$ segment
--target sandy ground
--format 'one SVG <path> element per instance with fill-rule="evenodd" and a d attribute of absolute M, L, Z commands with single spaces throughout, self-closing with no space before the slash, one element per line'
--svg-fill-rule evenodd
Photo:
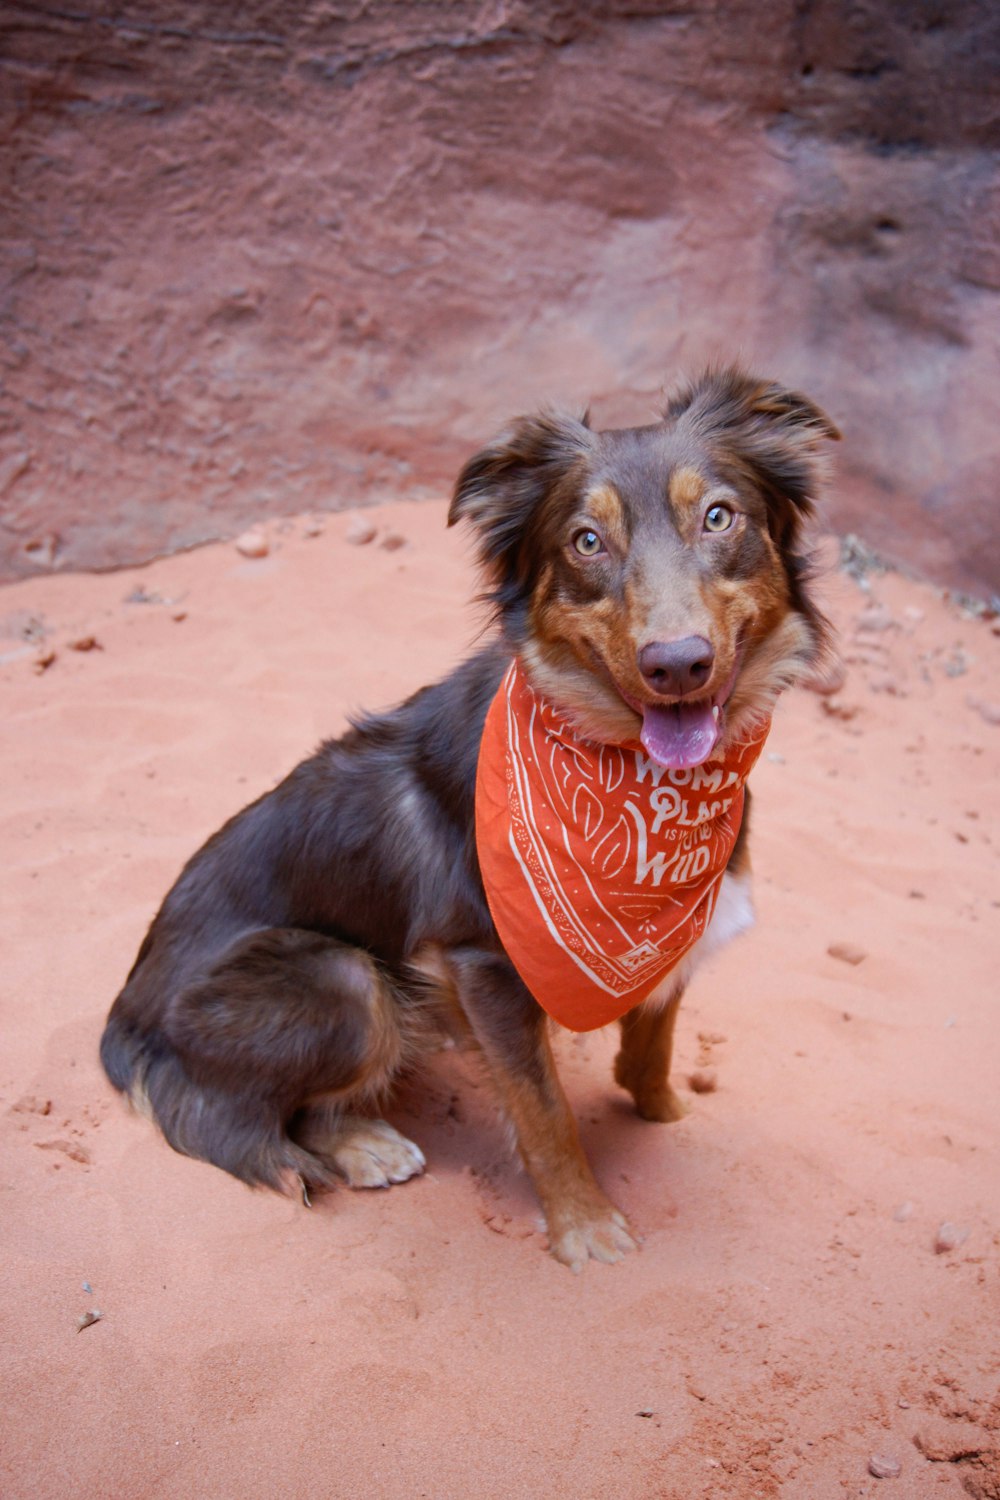
<path fill-rule="evenodd" d="M 0 1493 L 35 1500 L 230 1497 L 643 1497 L 1000 1496 L 1000 1019 L 997 1014 L 998 635 L 931 590 L 890 575 L 825 583 L 850 670 L 835 699 L 800 692 L 783 704 L 755 780 L 759 927 L 701 973 L 681 1012 L 678 1077 L 693 1108 L 680 1125 L 641 1123 L 609 1079 L 614 1035 L 557 1039 L 562 1067 L 597 1174 L 645 1237 L 639 1254 L 575 1278 L 546 1255 L 535 1204 L 471 1057 L 444 1052 L 423 1087 L 407 1091 L 393 1117 L 427 1152 L 427 1176 L 387 1191 L 333 1194 L 309 1210 L 180 1157 L 111 1093 L 95 1061 L 101 1023 L 158 903 L 185 858 L 232 811 L 271 785 L 354 708 L 387 704 L 457 662 L 477 628 L 467 543 L 444 530 L 440 504 L 372 512 L 405 546 L 349 545 L 350 515 L 273 526 L 264 559 L 215 546 L 124 574 L 41 578 L 0 593 L 0 836 L 3 860 L 0 1223 L 3 1242 Z M 717 1069 L 718 1090 L 695 1097 L 685 1082 L 699 1064 Z M 898 1476 L 873 1477 L 873 1456 Z M 829 953 L 850 944 L 856 964 Z"/>

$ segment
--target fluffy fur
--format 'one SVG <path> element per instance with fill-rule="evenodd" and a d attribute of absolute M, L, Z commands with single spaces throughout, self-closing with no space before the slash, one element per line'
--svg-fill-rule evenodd
<path fill-rule="evenodd" d="M 724 744 L 822 656 L 828 631 L 812 600 L 799 534 L 821 481 L 820 443 L 838 433 L 808 399 L 732 368 L 710 371 L 672 397 L 660 422 L 641 428 L 595 433 L 584 420 L 548 413 L 521 419 L 464 467 L 448 518 L 474 527 L 497 623 L 496 639 L 447 678 L 388 713 L 359 719 L 342 739 L 325 743 L 281 784 L 228 822 L 190 861 L 162 904 L 108 1020 L 100 1052 L 111 1083 L 148 1109 L 172 1146 L 251 1183 L 284 1189 L 387 1185 L 423 1169 L 420 1151 L 375 1115 L 402 1069 L 414 1069 L 443 1025 L 479 1048 L 544 1209 L 552 1254 L 576 1270 L 590 1257 L 614 1261 L 635 1244 L 627 1223 L 598 1187 L 585 1160 L 553 1063 L 546 1019 L 507 959 L 492 927 L 478 871 L 473 826 L 475 772 L 482 722 L 510 655 L 519 654 L 536 689 L 564 709 L 587 738 L 608 744 L 636 738 L 649 707 L 710 703 Z M 655 997 L 624 1017 L 615 1075 L 647 1119 L 677 1119 L 681 1108 L 668 1079 L 673 1028 L 690 958 Z M 746 823 L 725 880 L 738 879 L 733 899 L 721 900 L 707 943 L 747 924 Z"/>

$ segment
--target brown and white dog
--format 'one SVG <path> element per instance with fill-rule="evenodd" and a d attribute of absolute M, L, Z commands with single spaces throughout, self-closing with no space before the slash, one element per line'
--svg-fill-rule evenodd
<path fill-rule="evenodd" d="M 461 472 L 448 518 L 474 527 L 499 626 L 496 639 L 449 676 L 388 713 L 362 718 L 339 740 L 325 743 L 272 791 L 235 816 L 190 860 L 162 905 L 107 1023 L 100 1054 L 111 1083 L 149 1111 L 176 1150 L 212 1162 L 246 1182 L 285 1190 L 388 1185 L 421 1172 L 423 1154 L 375 1113 L 402 1070 L 412 1071 L 444 1025 L 478 1046 L 543 1207 L 552 1254 L 577 1271 L 589 1258 L 613 1262 L 635 1245 L 628 1226 L 589 1171 L 553 1062 L 547 1017 L 500 942 L 481 878 L 475 828 L 477 766 L 484 720 L 514 659 L 529 686 L 587 746 L 630 747 L 662 767 L 710 764 L 770 714 L 779 693 L 818 664 L 828 631 L 811 598 L 799 533 L 822 480 L 821 440 L 839 436 L 828 418 L 806 398 L 735 369 L 711 370 L 671 399 L 660 423 L 598 433 L 582 421 L 548 413 L 518 420 Z M 676 1120 L 682 1108 L 668 1081 L 677 1005 L 696 957 L 749 922 L 746 811 L 699 937 L 645 999 L 623 1013 L 615 1076 L 647 1120 Z"/>

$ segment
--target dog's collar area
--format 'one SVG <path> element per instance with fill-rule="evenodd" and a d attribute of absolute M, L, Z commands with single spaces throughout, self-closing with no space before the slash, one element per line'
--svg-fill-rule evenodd
<path fill-rule="evenodd" d="M 480 754 L 476 798 L 477 850 L 490 909 L 505 950 L 536 999 L 558 1022 L 580 1032 L 604 1025 L 644 1000 L 705 932 L 741 825 L 745 781 L 763 746 L 770 722 L 757 722 L 750 737 L 695 766 L 663 766 L 641 744 L 599 745 L 580 737 L 565 714 L 534 691 L 521 665 L 513 662 L 488 712 Z"/>

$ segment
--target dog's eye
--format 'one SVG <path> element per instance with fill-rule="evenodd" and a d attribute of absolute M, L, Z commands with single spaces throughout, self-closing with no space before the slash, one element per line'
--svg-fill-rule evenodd
<path fill-rule="evenodd" d="M 578 553 L 585 557 L 593 557 L 599 554 L 603 549 L 603 544 L 599 535 L 591 529 L 585 529 L 578 532 L 573 539 L 573 544 Z"/>
<path fill-rule="evenodd" d="M 712 506 L 706 513 L 704 521 L 704 529 L 709 532 L 716 533 L 723 532 L 731 527 L 735 518 L 733 511 L 726 506 L 721 504 Z"/>

